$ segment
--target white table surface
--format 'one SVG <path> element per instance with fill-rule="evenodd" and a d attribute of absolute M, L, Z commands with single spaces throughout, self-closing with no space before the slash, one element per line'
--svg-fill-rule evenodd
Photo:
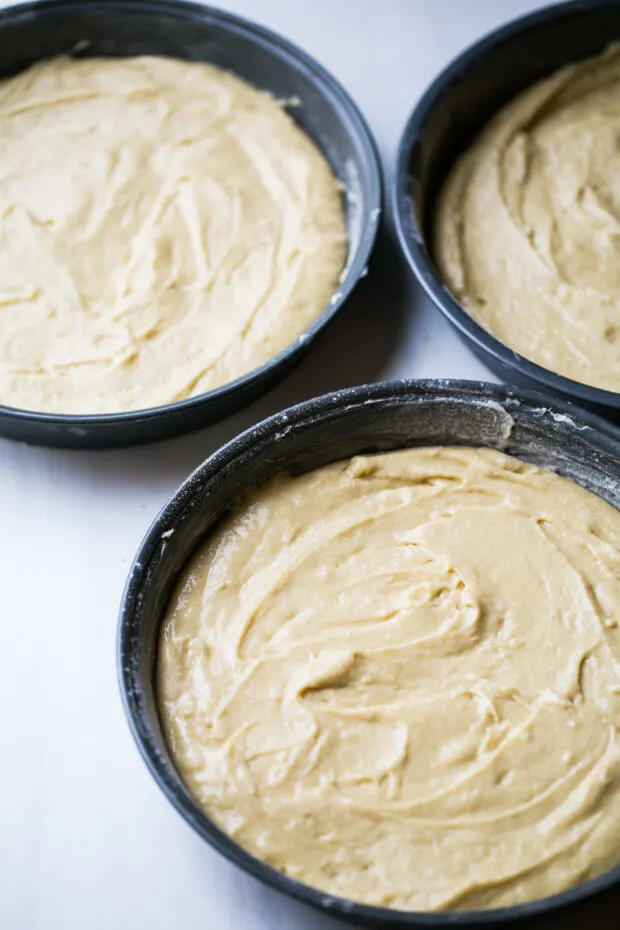
<path fill-rule="evenodd" d="M 392 246 L 363 289 L 299 369 L 259 403 L 219 425 L 182 439 L 133 450 L 82 452 L 41 449 L 0 440 L 0 559 L 2 586 L 0 705 L 2 764 L 0 771 L 0 930 L 143 930 L 333 930 L 340 925 L 260 885 L 215 854 L 191 831 L 159 791 L 137 753 L 123 715 L 116 681 L 115 639 L 118 604 L 130 560 L 151 519 L 180 482 L 208 453 L 241 429 L 290 404 L 331 389 L 385 378 L 438 376 L 491 377 L 412 282 Z M 221 5 L 271 27 L 303 46 L 337 76 L 359 103 L 375 133 L 385 165 L 390 169 L 404 121 L 427 82 L 458 52 L 489 29 L 538 5 L 526 0 L 232 0 Z"/>

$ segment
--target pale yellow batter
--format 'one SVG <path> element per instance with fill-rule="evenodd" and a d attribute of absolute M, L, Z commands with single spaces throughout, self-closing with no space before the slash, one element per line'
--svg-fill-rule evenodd
<path fill-rule="evenodd" d="M 429 910 L 484 908 L 514 904 L 569 888 L 620 862 L 620 515 L 609 504 L 561 477 L 493 451 L 458 448 L 428 448 L 350 460 L 295 478 L 281 476 L 248 495 L 212 534 L 186 568 L 164 618 L 158 660 L 159 698 L 164 729 L 181 776 L 202 806 L 240 845 L 293 877 L 337 896 L 400 909 Z"/>
<path fill-rule="evenodd" d="M 305 330 L 330 302 L 344 266 L 347 248 L 344 216 L 337 182 L 323 156 L 275 100 L 232 75 L 207 65 L 154 57 L 113 60 L 53 60 L 0 83 L 0 403 L 42 412 L 93 414 L 144 408 L 192 397 L 237 378 L 274 356 Z"/>
<path fill-rule="evenodd" d="M 456 164 L 441 195 L 435 227 L 435 253 L 441 273 L 458 300 L 479 323 L 510 347 L 536 363 L 572 379 L 613 391 L 620 391 L 620 119 L 620 47 L 614 46 L 601 56 L 569 66 L 527 90 L 497 114 L 472 147 Z"/>

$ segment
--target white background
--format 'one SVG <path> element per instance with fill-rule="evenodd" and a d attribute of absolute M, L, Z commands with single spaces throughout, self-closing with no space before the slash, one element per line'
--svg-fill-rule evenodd
<path fill-rule="evenodd" d="M 379 379 L 406 376 L 490 377 L 411 281 L 397 255 L 388 252 L 304 364 L 280 388 L 232 419 L 189 437 L 134 450 L 82 452 L 39 449 L 0 440 L 0 566 L 2 586 L 0 633 L 0 930 L 101 930 L 111 928 L 138 930 L 334 930 L 341 925 L 262 887 L 212 852 L 177 815 L 147 773 L 125 724 L 116 682 L 115 637 L 118 604 L 130 560 L 153 516 L 186 475 L 212 450 L 241 429 L 294 402 L 331 389 Z M 303 46 L 338 77 L 361 106 L 375 134 L 387 172 L 391 169 L 399 136 L 411 108 L 429 80 L 460 50 L 491 28 L 538 5 L 525 0 L 234 0 L 221 5 L 271 27 Z M 588 911 L 598 928 L 603 926 L 601 911 Z M 566 919 L 543 927 L 569 927 Z"/>

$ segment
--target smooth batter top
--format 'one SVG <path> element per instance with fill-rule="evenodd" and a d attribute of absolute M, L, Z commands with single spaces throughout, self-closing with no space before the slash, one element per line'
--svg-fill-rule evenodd
<path fill-rule="evenodd" d="M 299 477 L 279 477 L 249 494 L 211 535 L 184 571 L 163 623 L 158 660 L 159 699 L 164 730 L 183 780 L 209 815 L 242 846 L 290 876 L 333 894 L 367 903 L 417 911 L 506 906 L 568 888 L 620 862 L 620 514 L 600 498 L 561 477 L 493 451 L 450 447 L 417 449 L 342 462 Z"/>
<path fill-rule="evenodd" d="M 281 351 L 319 316 L 335 292 L 348 249 L 339 186 L 323 156 L 277 101 L 234 76 L 208 65 L 154 57 L 124 59 L 56 60 L 44 62 L 0 84 L 0 404 L 47 412 L 93 414 L 144 408 L 192 397 L 241 376 Z"/>
<path fill-rule="evenodd" d="M 620 105 L 620 47 L 614 46 L 601 56 L 569 66 L 527 90 L 497 114 L 472 147 L 455 165 L 440 198 L 435 227 L 435 252 L 440 271 L 458 300 L 478 322 L 503 342 L 532 361 L 572 379 L 613 391 L 620 391 Z"/>

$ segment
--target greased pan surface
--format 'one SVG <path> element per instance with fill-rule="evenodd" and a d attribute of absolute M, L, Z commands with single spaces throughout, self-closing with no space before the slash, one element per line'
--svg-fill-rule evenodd
<path fill-rule="evenodd" d="M 301 473 L 362 452 L 385 451 L 409 446 L 447 444 L 489 446 L 559 471 L 620 508 L 620 432 L 608 423 L 569 404 L 557 403 L 540 394 L 516 394 L 513 389 L 477 382 L 455 381 L 405 381 L 355 388 L 329 394 L 283 411 L 242 433 L 206 460 L 184 483 L 154 521 L 135 558 L 124 593 L 118 631 L 118 675 L 126 713 L 139 750 L 160 788 L 197 833 L 227 858 L 263 882 L 332 915 L 368 927 L 468 927 L 498 925 L 566 907 L 620 883 L 620 868 L 560 895 L 501 910 L 436 914 L 409 913 L 357 904 L 303 885 L 253 857 L 222 832 L 194 801 L 175 770 L 159 724 L 154 679 L 156 650 L 160 623 L 177 576 L 203 537 L 242 493 L 282 470 Z"/>
<path fill-rule="evenodd" d="M 342 279 L 333 300 L 310 327 L 274 358 L 233 382 L 202 395 L 177 403 L 139 411 L 100 415 L 54 415 L 0 406 L 0 435 L 31 443 L 80 448 L 129 445 L 158 440 L 189 431 L 221 418 L 255 400 L 299 362 L 318 334 L 333 318 L 365 272 L 375 240 L 381 209 L 381 180 L 374 141 L 362 115 L 344 89 L 320 65 L 295 46 L 275 34 L 232 15 L 197 4 L 159 0 L 43 0 L 0 10 L 0 77 L 17 73 L 36 61 L 60 55 L 121 57 L 154 54 L 209 62 L 235 73 L 279 99 L 295 102 L 289 112 L 320 148 L 344 187 L 350 252 Z"/>

